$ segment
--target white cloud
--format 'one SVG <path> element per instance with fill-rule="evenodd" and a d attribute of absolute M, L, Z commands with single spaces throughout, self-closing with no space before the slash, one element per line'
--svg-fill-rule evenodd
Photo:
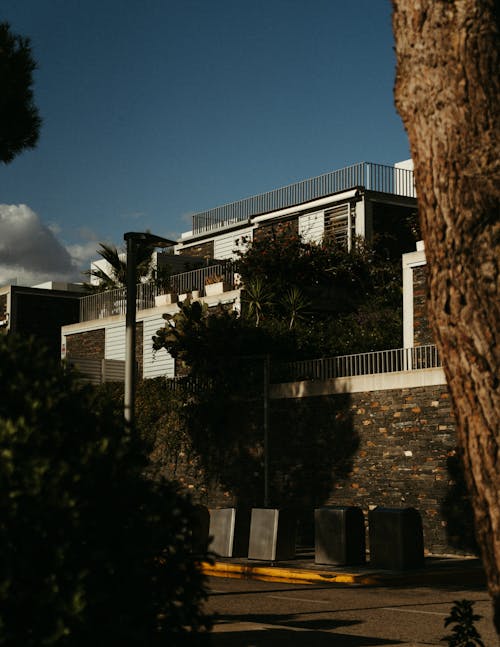
<path fill-rule="evenodd" d="M 81 282 L 90 280 L 82 273 L 90 268 L 91 262 L 100 258 L 97 250 L 101 241 L 114 244 L 101 237 L 96 232 L 84 227 L 78 229 L 76 240 L 70 244 L 61 240 L 62 228 L 55 222 L 44 223 L 35 211 L 23 204 L 15 205 L 0 204 L 0 286 L 16 282 L 20 285 L 34 285 L 48 281 Z M 172 234 L 165 237 L 176 240 L 177 234 Z M 123 244 L 117 248 L 123 249 Z"/>
<path fill-rule="evenodd" d="M 59 224 L 55 222 L 52 222 L 47 224 L 47 226 L 50 231 L 56 236 L 61 233 L 62 229 L 60 225 Z"/>
<path fill-rule="evenodd" d="M 94 241 L 89 241 L 82 243 L 68 244 L 67 249 L 73 260 L 78 266 L 80 268 L 89 269 L 91 261 L 100 258 L 97 252 L 98 244 Z"/>
<path fill-rule="evenodd" d="M 79 264 L 65 247 L 57 238 L 52 226 L 45 225 L 36 213 L 26 205 L 12 205 L 0 204 L 0 285 L 16 277 L 19 284 L 31 285 L 49 280 L 70 281 L 82 281 Z"/>

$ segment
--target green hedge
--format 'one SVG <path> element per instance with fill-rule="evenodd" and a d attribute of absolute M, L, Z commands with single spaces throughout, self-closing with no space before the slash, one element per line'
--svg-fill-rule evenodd
<path fill-rule="evenodd" d="M 69 646 L 195 644 L 203 640 L 210 622 L 203 610 L 204 580 L 198 568 L 190 532 L 193 521 L 193 506 L 171 483 L 146 480 L 142 475 L 146 465 L 142 446 L 124 433 L 120 410 L 93 388 L 81 386 L 72 374 L 65 374 L 34 341 L 2 336 L 0 340 L 0 600 L 0 645 L 27 647 L 45 645 Z"/>

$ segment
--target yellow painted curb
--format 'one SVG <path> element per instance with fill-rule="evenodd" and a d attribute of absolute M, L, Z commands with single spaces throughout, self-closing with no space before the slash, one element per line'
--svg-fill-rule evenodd
<path fill-rule="evenodd" d="M 256 566 L 218 562 L 211 564 L 207 562 L 202 562 L 201 567 L 203 573 L 210 576 L 243 579 L 250 579 L 291 583 L 332 583 L 374 585 L 381 583 L 377 578 L 369 575 L 363 575 L 342 573 L 342 574 L 329 571 L 317 571 L 271 567 Z"/>

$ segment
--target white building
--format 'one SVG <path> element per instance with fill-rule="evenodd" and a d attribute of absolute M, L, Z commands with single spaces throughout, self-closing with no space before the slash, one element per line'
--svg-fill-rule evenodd
<path fill-rule="evenodd" d="M 166 263 L 179 272 L 183 263 L 189 262 L 192 268 L 197 261 L 200 268 L 178 274 L 173 279 L 179 293 L 195 290 L 199 292 L 199 298 L 210 306 L 222 302 L 239 309 L 240 290 L 235 286 L 231 269 L 216 262 L 234 259 L 236 250 L 244 248 L 246 242 L 260 239 L 274 232 L 289 231 L 299 234 L 306 240 L 320 242 L 325 235 L 350 246 L 355 237 L 360 236 L 370 240 L 390 233 L 396 247 L 393 252 L 399 256 L 414 249 L 414 241 L 409 231 L 408 220 L 416 213 L 416 199 L 410 160 L 391 166 L 364 162 L 193 215 L 193 228 L 182 235 L 170 254 L 157 254 L 155 264 Z M 111 292 L 86 297 L 81 300 L 81 322 L 62 328 L 62 355 L 74 359 L 89 358 L 99 362 L 110 360 L 124 361 L 125 355 L 125 294 Z M 138 292 L 138 342 L 137 353 L 141 375 L 146 378 L 162 375 L 175 376 L 174 360 L 163 350 L 153 353 L 151 338 L 164 324 L 162 316 L 165 312 L 176 313 L 177 303 L 167 304 L 146 285 Z M 224 274 L 225 284 L 218 295 L 208 296 L 205 290 L 206 276 Z"/>

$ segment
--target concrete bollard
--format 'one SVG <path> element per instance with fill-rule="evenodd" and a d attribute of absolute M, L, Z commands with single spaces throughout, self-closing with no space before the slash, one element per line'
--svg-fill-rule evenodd
<path fill-rule="evenodd" d="M 354 565 L 364 564 L 366 560 L 365 541 L 365 526 L 363 512 L 359 507 L 325 506 L 315 510 L 315 562 L 319 564 Z"/>
<path fill-rule="evenodd" d="M 420 568 L 424 566 L 424 547 L 422 521 L 419 512 L 414 508 L 389 508 L 377 507 L 369 512 L 370 563 L 372 567 L 393 570 L 402 570 Z"/>
<path fill-rule="evenodd" d="M 271 562 L 283 560 L 292 559 L 295 555 L 296 531 L 296 517 L 288 510 L 265 508 L 253 508 L 251 515 L 250 536 L 248 558 Z"/>
<path fill-rule="evenodd" d="M 224 508 L 210 510 L 210 523 L 209 534 L 212 539 L 210 546 L 210 550 L 221 557 L 245 557 L 248 555 L 250 524 L 250 509 Z"/>

